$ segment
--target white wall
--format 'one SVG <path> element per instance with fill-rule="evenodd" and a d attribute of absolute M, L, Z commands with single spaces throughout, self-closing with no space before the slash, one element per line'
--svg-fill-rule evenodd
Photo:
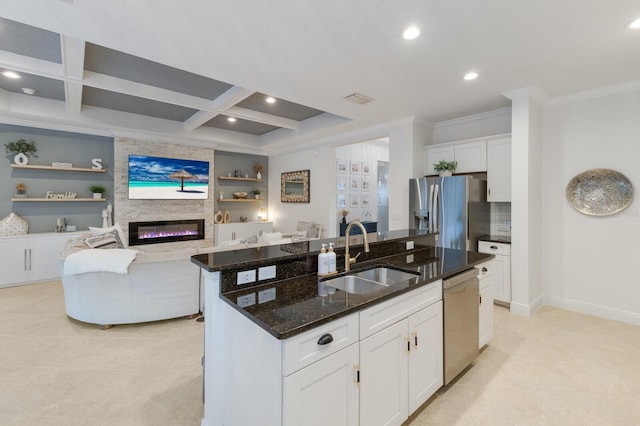
<path fill-rule="evenodd" d="M 640 279 L 636 270 L 640 252 L 637 245 L 640 241 L 640 205 L 637 199 L 623 212 L 609 217 L 593 217 L 580 214 L 565 199 L 565 187 L 572 177 L 579 173 L 592 168 L 608 168 L 616 170 L 627 176 L 636 188 L 640 188 L 640 87 L 636 87 L 624 92 L 548 106 L 544 112 L 543 161 L 543 216 L 542 220 L 543 238 L 543 273 L 545 302 L 551 305 L 633 323 L 640 324 Z"/>
<path fill-rule="evenodd" d="M 269 220 L 273 220 L 275 229 L 283 232 L 292 230 L 298 220 L 313 220 L 322 224 L 323 228 L 328 230 L 327 236 L 332 236 L 331 230 L 335 230 L 336 195 L 335 184 L 336 165 L 335 147 L 344 145 L 388 137 L 389 143 L 389 230 L 408 229 L 408 180 L 423 174 L 423 146 L 430 141 L 432 129 L 431 124 L 419 120 L 414 117 L 406 118 L 339 135 L 335 135 L 316 141 L 315 148 L 293 153 L 274 155 L 269 157 L 270 174 L 269 181 Z M 305 204 L 280 203 L 280 197 L 274 196 L 280 192 L 280 172 L 311 169 L 311 203 Z"/>

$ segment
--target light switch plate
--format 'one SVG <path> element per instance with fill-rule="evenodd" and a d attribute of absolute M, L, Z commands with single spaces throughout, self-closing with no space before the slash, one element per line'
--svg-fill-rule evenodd
<path fill-rule="evenodd" d="M 255 282 L 256 278 L 256 270 L 254 269 L 255 270 L 250 270 L 238 272 L 237 275 L 237 284 L 240 285 Z"/>
<path fill-rule="evenodd" d="M 406 250 L 410 250 L 414 249 L 414 241 L 407 241 L 406 244 Z"/>
<path fill-rule="evenodd" d="M 276 267 L 277 266 L 273 265 L 272 266 L 268 266 L 259 268 L 258 271 L 258 280 L 262 280 L 271 279 L 276 277 Z"/>

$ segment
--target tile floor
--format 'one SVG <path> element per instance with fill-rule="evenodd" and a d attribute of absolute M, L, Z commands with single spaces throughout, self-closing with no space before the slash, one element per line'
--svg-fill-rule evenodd
<path fill-rule="evenodd" d="M 69 320 L 65 315 L 61 283 L 52 282 L 33 285 L 0 289 L 0 425 L 84 425 L 142 425 L 199 425 L 203 414 L 201 399 L 201 366 L 203 323 L 182 319 L 101 330 Z M 507 309 L 495 306 L 495 337 L 470 369 L 445 389 L 441 389 L 426 407 L 411 419 L 411 426 L 439 425 L 640 425 L 640 327 L 546 307 L 530 318 L 511 315 Z"/>

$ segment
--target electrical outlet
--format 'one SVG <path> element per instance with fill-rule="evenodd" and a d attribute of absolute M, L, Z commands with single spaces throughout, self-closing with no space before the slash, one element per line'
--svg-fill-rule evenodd
<path fill-rule="evenodd" d="M 272 266 L 262 267 L 258 269 L 258 280 L 262 280 L 271 279 L 276 277 L 276 267 L 277 266 L 273 265 Z"/>
<path fill-rule="evenodd" d="M 237 284 L 240 285 L 246 284 L 248 283 L 255 282 L 256 278 L 256 270 L 254 269 L 255 270 L 250 270 L 238 272 L 237 275 Z"/>
<path fill-rule="evenodd" d="M 275 288 L 271 288 L 263 290 L 258 292 L 258 302 L 259 304 L 268 302 L 276 299 L 276 288 L 274 287 Z"/>
<path fill-rule="evenodd" d="M 255 293 L 251 293 L 237 298 L 237 305 L 242 308 L 250 306 L 255 304 L 256 302 Z"/>
<path fill-rule="evenodd" d="M 407 241 L 406 244 L 406 250 L 410 250 L 414 249 L 414 241 Z"/>

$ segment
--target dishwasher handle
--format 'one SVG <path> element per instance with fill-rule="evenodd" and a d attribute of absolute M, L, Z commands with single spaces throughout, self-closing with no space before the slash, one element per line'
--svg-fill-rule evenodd
<path fill-rule="evenodd" d="M 452 277 L 448 278 L 443 281 L 443 289 L 448 289 L 463 283 L 469 280 L 475 279 L 477 280 L 478 271 L 475 267 L 469 270 L 456 275 Z"/>

